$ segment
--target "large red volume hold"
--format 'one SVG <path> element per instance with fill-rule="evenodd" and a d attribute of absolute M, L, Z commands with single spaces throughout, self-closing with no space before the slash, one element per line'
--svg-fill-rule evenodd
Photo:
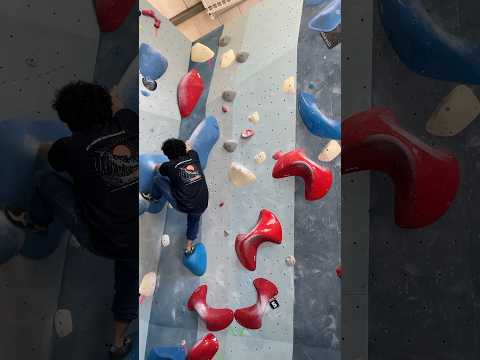
<path fill-rule="evenodd" d="M 306 156 L 302 149 L 298 149 L 285 153 L 279 152 L 275 153 L 273 157 L 276 161 L 271 175 L 275 178 L 282 178 L 292 176 L 299 176 L 303 178 L 305 185 L 305 198 L 309 201 L 314 201 L 320 199 L 326 195 L 330 189 L 333 181 L 333 177 L 332 172 L 328 169 L 320 166 Z"/>
<path fill-rule="evenodd" d="M 257 302 L 252 306 L 236 310 L 235 313 L 235 318 L 238 323 L 244 327 L 250 329 L 260 329 L 262 326 L 262 319 L 270 300 L 274 299 L 278 294 L 278 289 L 275 284 L 263 278 L 256 278 L 253 283 L 257 291 Z"/>
<path fill-rule="evenodd" d="M 208 288 L 207 285 L 202 285 L 193 292 L 188 302 L 187 306 L 190 311 L 196 311 L 200 317 L 205 323 L 208 330 L 211 331 L 221 331 L 230 325 L 234 318 L 234 314 L 233 310 L 225 308 L 213 308 L 207 305 L 206 300 Z"/>
<path fill-rule="evenodd" d="M 353 115 L 342 123 L 342 174 L 366 170 L 374 170 L 384 172 L 390 176 L 393 181 L 395 189 L 395 221 L 398 226 L 406 228 L 419 228 L 433 223 L 448 209 L 455 197 L 459 186 L 460 177 L 458 161 L 452 154 L 432 148 L 399 127 L 394 115 L 389 109 L 381 108 L 375 108 L 368 111 Z"/>
<path fill-rule="evenodd" d="M 237 235 L 235 242 L 235 248 L 238 258 L 244 267 L 251 271 L 256 270 L 256 256 L 258 248 L 263 242 L 271 242 L 277 244 L 282 244 L 282 226 L 277 216 L 272 211 L 265 209 L 261 209 L 257 224 L 249 233 Z"/>
<path fill-rule="evenodd" d="M 189 351 L 187 356 L 187 360 L 212 360 L 217 352 L 219 348 L 219 343 L 217 339 L 214 334 L 209 333 L 205 336 L 192 347 Z"/>
<path fill-rule="evenodd" d="M 180 113 L 182 118 L 189 116 L 192 112 L 200 99 L 204 89 L 204 83 L 202 78 L 199 72 L 195 69 L 193 69 L 184 76 L 181 80 L 178 86 L 177 92 L 178 102 Z"/>
<path fill-rule="evenodd" d="M 133 6 L 137 2 L 134 0 L 95 0 L 95 7 L 97 19 L 101 32 L 112 32 L 116 30 L 124 21 L 128 16 Z"/>

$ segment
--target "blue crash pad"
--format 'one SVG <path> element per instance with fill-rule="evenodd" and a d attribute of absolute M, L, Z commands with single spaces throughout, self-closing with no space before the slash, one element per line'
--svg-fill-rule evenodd
<path fill-rule="evenodd" d="M 187 268 L 194 274 L 198 276 L 202 276 L 206 272 L 207 264 L 207 255 L 205 247 L 202 243 L 195 244 L 194 252 L 191 255 L 187 256 L 184 253 L 183 265 Z"/>
<path fill-rule="evenodd" d="M 190 141 L 194 150 L 196 150 L 199 155 L 202 168 L 206 168 L 208 160 L 208 157 L 213 147 L 219 138 L 220 134 L 218 123 L 215 117 L 209 116 L 200 123 L 193 132 L 190 138 Z M 169 160 L 164 154 L 141 154 L 139 158 L 140 168 L 139 191 L 148 193 L 152 192 L 154 172 L 155 165 L 160 164 Z M 139 203 L 139 212 L 140 216 L 144 212 L 157 213 L 162 210 L 166 202 L 167 201 L 161 199 L 154 203 Z"/>
<path fill-rule="evenodd" d="M 424 76 L 447 81 L 480 85 L 480 46 L 478 42 L 467 41 L 449 33 L 434 21 L 420 0 L 405 1 L 401 0 L 381 0 L 379 3 L 381 20 L 391 44 L 404 64 L 413 71 Z"/>
<path fill-rule="evenodd" d="M 185 360 L 187 355 L 184 346 L 177 346 L 175 347 L 157 347 L 153 348 L 150 352 L 147 360 Z"/>
<path fill-rule="evenodd" d="M 321 112 L 316 104 L 314 95 L 304 92 L 300 92 L 298 100 L 298 108 L 300 116 L 306 126 L 311 133 L 319 137 L 340 140 L 341 136 L 341 122 L 338 120 L 333 120 L 329 118 Z"/>
<path fill-rule="evenodd" d="M 145 43 L 141 43 L 139 51 L 140 57 L 139 68 L 140 72 L 146 79 L 154 81 L 160 78 L 166 71 L 168 67 L 168 63 L 167 59 L 151 46 Z"/>
<path fill-rule="evenodd" d="M 333 0 L 322 7 L 320 11 L 312 18 L 308 24 L 309 28 L 316 31 L 326 32 L 333 31 L 341 22 L 341 0 Z"/>

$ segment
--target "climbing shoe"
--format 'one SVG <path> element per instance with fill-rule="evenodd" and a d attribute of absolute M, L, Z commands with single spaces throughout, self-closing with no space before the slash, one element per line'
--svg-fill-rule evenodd
<path fill-rule="evenodd" d="M 36 233 L 40 233 L 40 234 L 48 232 L 48 227 L 35 224 L 28 219 L 28 213 L 25 209 L 5 207 L 4 212 L 6 217 L 13 225 L 22 229 L 30 231 Z"/>
<path fill-rule="evenodd" d="M 143 198 L 148 201 L 153 202 L 158 202 L 158 199 L 153 198 L 153 197 L 150 193 L 142 192 L 140 193 Z"/>
<path fill-rule="evenodd" d="M 110 357 L 110 359 L 119 359 L 123 358 L 129 354 L 132 349 L 132 341 L 130 337 L 126 337 L 122 346 L 118 347 L 114 345 L 111 346 L 109 351 Z"/>

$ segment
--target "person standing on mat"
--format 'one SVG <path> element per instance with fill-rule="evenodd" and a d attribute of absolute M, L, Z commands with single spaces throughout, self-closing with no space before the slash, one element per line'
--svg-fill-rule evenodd
<path fill-rule="evenodd" d="M 165 141 L 162 146 L 163 152 L 170 160 L 156 167 L 155 173 L 152 194 L 141 193 L 146 200 L 155 201 L 163 197 L 177 210 L 187 214 L 187 226 L 185 252 L 187 256 L 192 254 L 194 249 L 193 243 L 198 236 L 200 219 L 203 213 L 208 207 L 209 193 L 208 188 L 199 158 L 198 153 L 193 149 L 189 141 L 185 142 L 179 139 L 172 138 Z"/>
<path fill-rule="evenodd" d="M 101 86 L 81 81 L 77 81 L 66 85 L 57 92 L 53 105 L 61 121 L 65 123 L 71 131 L 71 135 L 58 140 L 43 152 L 48 152 L 48 162 L 51 168 L 35 173 L 34 186 L 28 209 L 9 207 L 5 208 L 5 216 L 16 226 L 48 237 L 48 228 L 55 218 L 64 224 L 82 246 L 95 254 L 114 260 L 114 294 L 112 310 L 114 315 L 114 341 L 109 351 L 110 357 L 116 359 L 126 356 L 132 349 L 132 339 L 127 336 L 128 325 L 138 316 L 138 176 L 139 169 L 138 158 L 139 129 L 138 116 L 135 112 L 123 108 L 116 91 L 110 93 Z"/>

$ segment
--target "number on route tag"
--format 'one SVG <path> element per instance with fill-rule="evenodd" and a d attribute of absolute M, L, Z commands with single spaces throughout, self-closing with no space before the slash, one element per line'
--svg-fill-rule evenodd
<path fill-rule="evenodd" d="M 270 307 L 274 310 L 278 308 L 279 306 L 279 304 L 277 300 L 275 299 L 274 299 L 270 301 Z"/>

